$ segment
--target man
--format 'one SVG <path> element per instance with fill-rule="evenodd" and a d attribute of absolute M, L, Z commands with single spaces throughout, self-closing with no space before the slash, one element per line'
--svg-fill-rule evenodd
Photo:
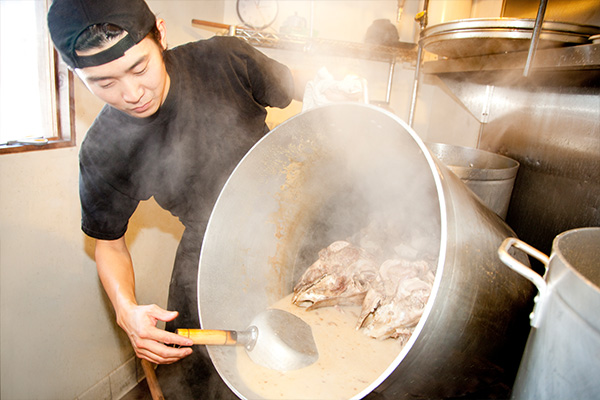
<path fill-rule="evenodd" d="M 266 106 L 285 107 L 291 102 L 293 88 L 292 78 L 288 68 L 269 58 L 237 38 L 215 37 L 166 50 L 166 28 L 164 20 L 156 18 L 143 0 L 54 0 L 48 14 L 48 25 L 53 42 L 63 59 L 93 93 L 106 103 L 87 133 L 80 152 L 80 190 L 83 232 L 96 239 L 95 258 L 100 279 L 115 310 L 118 324 L 128 335 L 138 357 L 160 364 L 171 364 L 192 354 L 191 341 L 172 333 L 176 327 L 198 327 L 196 284 L 200 246 L 210 212 L 224 182 L 237 163 L 256 141 L 268 131 L 265 122 Z M 185 229 L 176 257 L 169 293 L 168 311 L 154 305 L 138 305 L 135 297 L 133 264 L 124 239 L 128 221 L 140 201 L 151 197 L 181 220 Z M 167 331 L 156 328 L 157 321 L 167 321 Z M 190 379 L 204 374 L 197 370 L 190 374 Z M 197 361 L 183 370 L 197 369 Z"/>

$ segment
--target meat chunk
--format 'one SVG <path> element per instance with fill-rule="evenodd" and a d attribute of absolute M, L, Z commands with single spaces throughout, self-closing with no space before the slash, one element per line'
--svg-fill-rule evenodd
<path fill-rule="evenodd" d="M 337 241 L 319 252 L 317 261 L 308 268 L 294 288 L 293 303 L 309 310 L 327 306 L 340 305 L 361 305 L 361 312 L 356 325 L 365 335 L 381 340 L 392 338 L 407 341 L 421 317 L 432 290 L 434 279 L 433 259 L 425 252 L 413 250 L 407 245 L 395 246 L 396 258 L 386 260 L 382 263 L 378 262 L 371 253 L 346 241 Z"/>
<path fill-rule="evenodd" d="M 381 266 L 378 274 L 367 293 L 363 302 L 357 328 L 362 330 L 366 335 L 382 340 L 388 338 L 399 338 L 406 341 L 421 317 L 432 289 L 434 278 L 431 265 L 424 260 L 410 261 L 403 259 L 386 260 Z"/>
<path fill-rule="evenodd" d="M 321 250 L 318 255 L 318 260 L 309 267 L 295 286 L 292 301 L 296 305 L 313 309 L 326 306 L 337 305 L 360 305 L 376 276 L 379 266 L 371 254 L 360 248 L 346 241 L 336 241 L 326 248 Z"/>

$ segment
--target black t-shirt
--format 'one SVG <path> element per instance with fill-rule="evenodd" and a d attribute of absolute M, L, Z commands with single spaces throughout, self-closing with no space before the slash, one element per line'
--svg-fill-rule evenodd
<path fill-rule="evenodd" d="M 222 186 L 240 159 L 268 130 L 265 123 L 266 106 L 285 107 L 291 102 L 293 88 L 292 78 L 288 68 L 266 56 L 238 38 L 230 37 L 217 37 L 176 47 L 165 52 L 165 62 L 171 81 L 169 92 L 165 101 L 156 114 L 147 118 L 135 118 L 109 106 L 105 106 L 88 131 L 80 152 L 80 195 L 82 207 L 82 230 L 91 237 L 107 240 L 118 239 L 125 233 L 129 219 L 140 201 L 154 197 L 161 206 L 179 218 L 185 226 L 203 229 Z"/>

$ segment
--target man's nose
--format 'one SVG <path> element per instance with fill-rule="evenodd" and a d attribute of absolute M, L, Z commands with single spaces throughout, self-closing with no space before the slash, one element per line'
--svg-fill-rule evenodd
<path fill-rule="evenodd" d="M 143 87 L 134 79 L 126 79 L 123 83 L 123 87 L 122 96 L 124 101 L 128 103 L 134 104 L 140 101 L 143 95 Z"/>

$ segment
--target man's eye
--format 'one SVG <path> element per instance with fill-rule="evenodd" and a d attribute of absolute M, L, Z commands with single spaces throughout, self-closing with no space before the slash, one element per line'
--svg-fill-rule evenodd
<path fill-rule="evenodd" d="M 143 69 L 139 71 L 135 71 L 134 74 L 136 75 L 140 75 L 144 74 L 147 70 L 147 66 L 143 68 Z"/>
<path fill-rule="evenodd" d="M 114 83 L 112 82 L 108 82 L 110 83 L 103 83 L 99 85 L 101 88 L 106 89 L 112 87 Z"/>

